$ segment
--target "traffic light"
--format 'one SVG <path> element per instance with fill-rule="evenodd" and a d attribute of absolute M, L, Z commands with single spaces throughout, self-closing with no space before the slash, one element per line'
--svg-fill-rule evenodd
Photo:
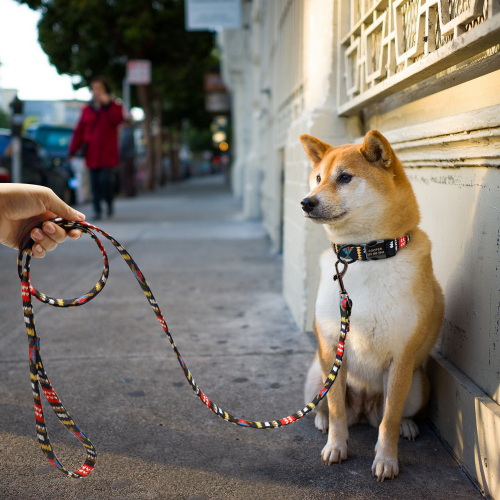
<path fill-rule="evenodd" d="M 22 129 L 23 121 L 23 109 L 24 103 L 16 96 L 13 100 L 9 105 L 11 109 L 11 125 L 12 135 L 20 138 Z"/>

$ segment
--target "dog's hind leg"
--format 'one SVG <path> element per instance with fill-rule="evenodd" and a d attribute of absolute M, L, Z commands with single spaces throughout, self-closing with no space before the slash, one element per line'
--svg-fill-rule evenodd
<path fill-rule="evenodd" d="M 400 425 L 400 435 L 405 438 L 413 441 L 419 434 L 419 430 L 417 424 L 410 418 L 416 414 L 425 407 L 428 401 L 430 391 L 428 378 L 422 368 L 418 368 L 413 374 L 411 385 L 405 404 Z"/>
<path fill-rule="evenodd" d="M 325 381 L 321 369 L 318 352 L 317 352 L 311 365 L 308 372 L 305 385 L 305 401 L 306 405 L 311 402 L 321 389 Z M 314 410 L 315 416 L 315 427 L 325 433 L 327 434 L 329 423 L 327 398 L 324 398 L 316 407 Z"/>

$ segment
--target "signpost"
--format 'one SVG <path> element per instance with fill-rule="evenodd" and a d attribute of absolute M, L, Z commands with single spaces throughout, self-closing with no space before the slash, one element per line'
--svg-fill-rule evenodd
<path fill-rule="evenodd" d="M 185 5 L 186 20 L 185 25 L 187 31 L 218 31 L 223 28 L 230 29 L 237 29 L 241 28 L 241 0 L 186 0 Z"/>
<path fill-rule="evenodd" d="M 214 113 L 228 113 L 230 110 L 230 102 L 229 95 L 224 92 L 212 92 L 205 95 L 205 108 L 207 112 Z"/>
<path fill-rule="evenodd" d="M 147 60 L 129 60 L 127 63 L 127 79 L 130 85 L 147 85 L 151 84 L 151 61 Z"/>
<path fill-rule="evenodd" d="M 219 73 L 206 73 L 204 76 L 205 104 L 206 111 L 213 113 L 228 113 L 230 110 L 230 104 L 229 95 L 225 86 Z"/>

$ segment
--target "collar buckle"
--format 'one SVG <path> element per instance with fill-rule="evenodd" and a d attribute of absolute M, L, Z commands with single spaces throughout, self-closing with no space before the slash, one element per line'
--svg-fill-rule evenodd
<path fill-rule="evenodd" d="M 365 252 L 367 260 L 376 260 L 385 259 L 389 256 L 387 255 L 386 242 L 383 240 L 375 240 L 370 242 L 365 245 Z"/>

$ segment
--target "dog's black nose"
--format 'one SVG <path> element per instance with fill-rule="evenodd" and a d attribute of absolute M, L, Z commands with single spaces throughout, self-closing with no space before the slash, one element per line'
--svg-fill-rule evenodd
<path fill-rule="evenodd" d="M 305 198 L 301 201 L 302 209 L 308 214 L 314 210 L 314 209 L 318 204 L 318 200 L 315 198 Z"/>

